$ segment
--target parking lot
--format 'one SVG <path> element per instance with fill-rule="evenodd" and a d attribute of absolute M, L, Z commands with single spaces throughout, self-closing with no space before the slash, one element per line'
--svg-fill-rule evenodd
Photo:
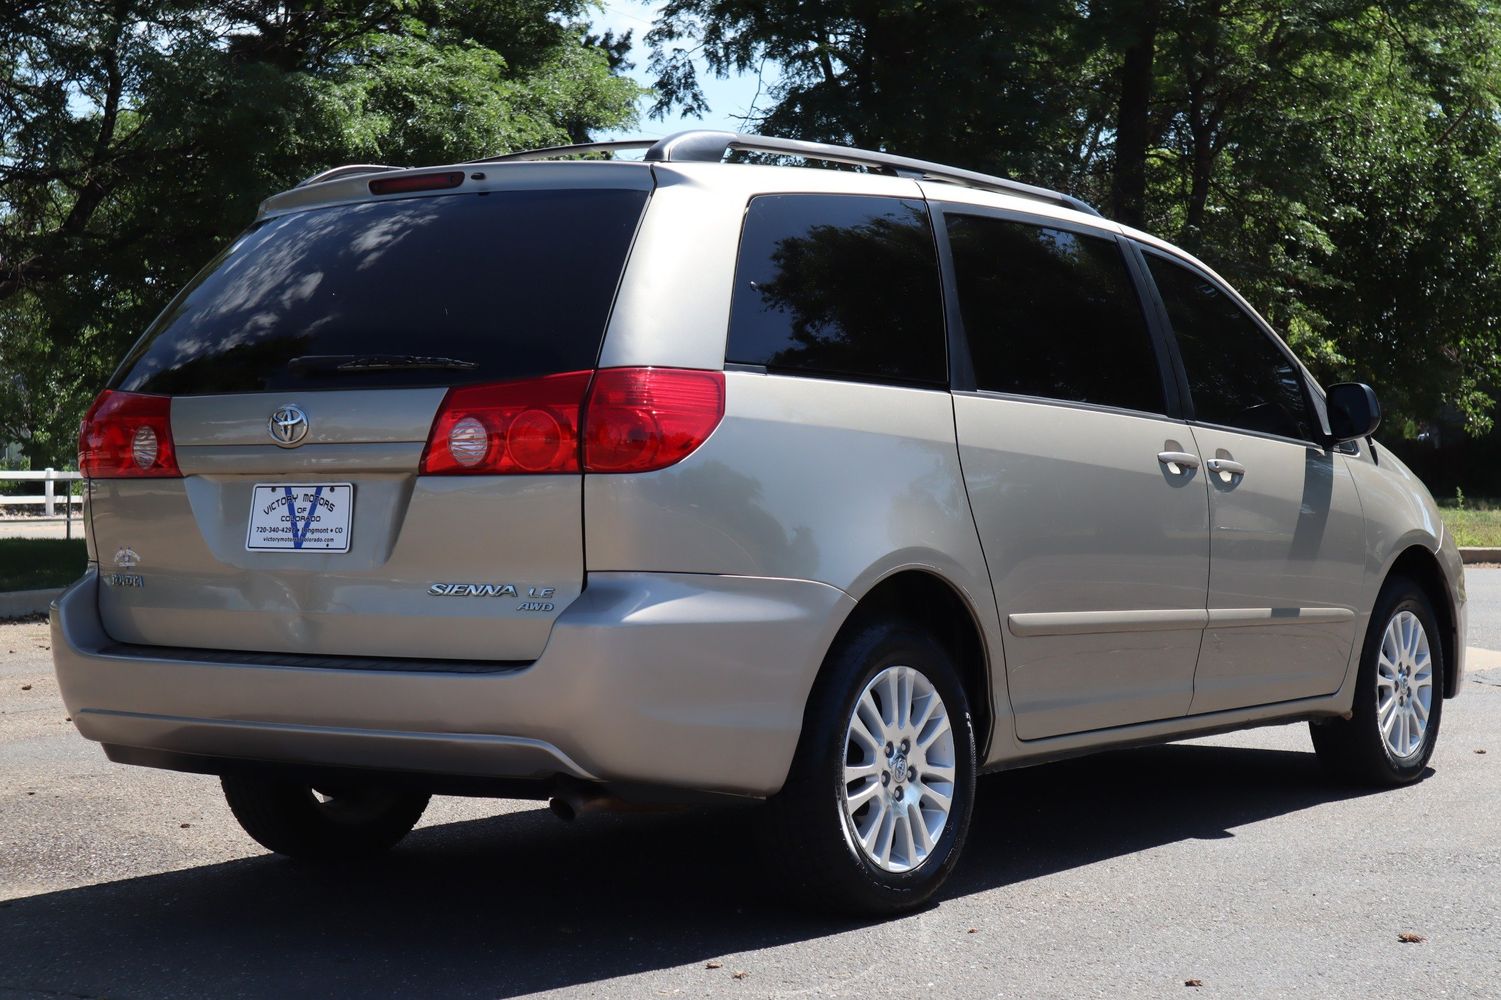
<path fill-rule="evenodd" d="M 753 815 L 745 810 L 555 819 L 541 803 L 436 799 L 421 828 L 388 858 L 367 866 L 318 870 L 266 856 L 237 829 L 212 778 L 113 766 L 67 722 L 51 673 L 45 624 L 0 624 L 0 997 L 607 996 L 1113 997 L 1134 996 L 1501 997 L 1501 655 L 1476 657 L 1464 696 L 1447 704 L 1431 772 L 1415 786 L 1374 794 L 1328 784 L 1317 769 L 1301 724 L 1084 759 L 984 777 L 966 856 L 935 907 L 889 923 L 842 921 L 790 911 L 752 858 Z M 1501 635 L 1501 570 L 1471 571 L 1472 643 Z"/>

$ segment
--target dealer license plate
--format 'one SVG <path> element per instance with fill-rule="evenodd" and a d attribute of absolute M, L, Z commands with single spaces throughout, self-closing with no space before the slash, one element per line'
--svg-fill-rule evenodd
<path fill-rule="evenodd" d="M 254 486 L 246 543 L 247 550 L 322 552 L 348 552 L 354 489 L 350 483 L 318 484 L 258 484 Z"/>

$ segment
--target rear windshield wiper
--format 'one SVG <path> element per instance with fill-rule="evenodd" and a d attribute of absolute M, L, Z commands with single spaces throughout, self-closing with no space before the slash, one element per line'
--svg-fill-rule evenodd
<path fill-rule="evenodd" d="M 477 362 L 448 357 L 389 354 L 367 355 L 313 355 L 294 357 L 287 363 L 293 371 L 362 372 L 392 370 L 449 370 L 468 371 L 479 367 Z"/>

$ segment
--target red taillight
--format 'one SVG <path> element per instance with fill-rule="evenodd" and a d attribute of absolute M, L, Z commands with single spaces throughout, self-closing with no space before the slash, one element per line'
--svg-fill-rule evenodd
<path fill-rule="evenodd" d="M 724 413 L 724 381 L 722 372 L 657 368 L 622 368 L 569 373 L 519 381 L 450 388 L 432 425 L 419 470 L 424 475 L 475 475 L 569 473 L 583 471 L 594 473 L 626 473 L 652 471 L 677 463 L 697 449 L 716 428 Z"/>
<path fill-rule="evenodd" d="M 434 421 L 420 466 L 421 474 L 454 474 L 563 473 L 579 471 L 579 413 L 592 373 L 581 371 L 521 381 L 463 386 L 449 389 Z"/>
<path fill-rule="evenodd" d="M 88 478 L 145 478 L 180 477 L 170 426 L 171 397 L 106 390 L 95 401 L 82 420 L 79 444 L 79 469 Z"/>
<path fill-rule="evenodd" d="M 677 463 L 701 446 L 723 418 L 725 401 L 723 372 L 661 368 L 617 368 L 597 371 L 585 409 L 584 466 L 587 472 L 630 473 L 660 469 Z"/>
<path fill-rule="evenodd" d="M 369 189 L 373 195 L 382 195 L 453 188 L 462 184 L 465 174 L 461 171 L 442 172 L 403 176 L 392 178 L 373 179 L 368 182 Z"/>

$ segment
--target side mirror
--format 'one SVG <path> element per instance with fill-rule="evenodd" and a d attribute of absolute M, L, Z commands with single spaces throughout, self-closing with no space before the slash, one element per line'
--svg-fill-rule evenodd
<path fill-rule="evenodd" d="M 1362 383 L 1339 383 L 1329 387 L 1327 391 L 1328 417 L 1333 439 L 1340 443 L 1372 435 L 1379 426 L 1382 418 L 1381 408 L 1374 391 L 1370 386 Z"/>

